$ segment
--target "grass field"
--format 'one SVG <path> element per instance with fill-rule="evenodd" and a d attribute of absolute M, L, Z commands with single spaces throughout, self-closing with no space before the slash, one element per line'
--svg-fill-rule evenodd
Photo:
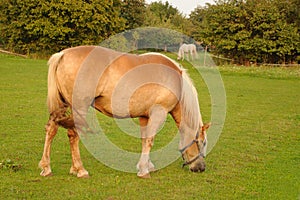
<path fill-rule="evenodd" d="M 41 157 L 44 143 L 44 125 L 48 118 L 46 103 L 46 90 L 47 68 L 45 60 L 32 60 L 14 57 L 0 54 L 0 163 L 0 199 L 174 199 L 300 199 L 300 68 L 261 68 L 221 67 L 220 69 L 226 90 L 227 100 L 227 114 L 224 129 L 217 144 L 206 158 L 207 170 L 203 173 L 192 173 L 187 168 L 181 169 L 182 160 L 180 159 L 168 166 L 152 174 L 152 178 L 146 180 L 137 178 L 135 174 L 117 171 L 107 167 L 98 161 L 81 145 L 82 160 L 91 177 L 87 179 L 79 179 L 68 174 L 71 163 L 68 141 L 65 130 L 61 129 L 55 139 L 52 148 L 52 169 L 55 176 L 49 177 L 40 177 L 38 163 Z M 111 134 L 110 138 L 124 148 L 130 149 L 140 149 L 139 139 L 118 140 L 118 130 L 111 119 L 102 117 L 103 123 Z M 200 98 L 202 111 L 205 121 L 209 120 L 210 112 L 209 98 L 202 93 Z M 163 141 L 169 130 L 175 130 L 174 123 L 167 119 L 166 126 L 158 136 L 155 149 Z M 194 81 L 198 90 L 203 86 L 202 82 Z M 191 78 L 195 73 L 191 72 Z"/>

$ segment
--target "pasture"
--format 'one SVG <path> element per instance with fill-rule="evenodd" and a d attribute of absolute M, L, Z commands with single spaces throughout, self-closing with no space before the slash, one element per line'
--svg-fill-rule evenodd
<path fill-rule="evenodd" d="M 38 163 L 41 158 L 45 138 L 44 126 L 48 118 L 46 105 L 47 85 L 47 66 L 45 60 L 32 60 L 0 54 L 0 163 L 0 199 L 154 199 L 300 199 L 300 191 L 300 72 L 300 68 L 265 68 L 221 67 L 220 69 L 225 86 L 227 98 L 227 112 L 225 125 L 219 140 L 214 148 L 205 159 L 207 167 L 205 173 L 192 173 L 187 168 L 181 169 L 182 159 L 178 160 L 167 167 L 151 174 L 152 178 L 146 180 L 138 178 L 135 174 L 118 171 L 107 167 L 98 161 L 81 145 L 82 162 L 90 174 L 90 179 L 80 179 L 68 174 L 71 163 L 70 151 L 66 131 L 61 128 L 53 142 L 51 160 L 54 177 L 40 177 Z M 122 135 L 111 119 L 99 115 L 101 122 L 106 129 L 111 140 L 123 148 L 135 151 L 140 149 L 140 140 Z M 154 147 L 158 148 L 168 140 L 168 132 L 174 132 L 176 128 L 174 122 L 168 119 L 163 130 L 158 134 Z M 207 92 L 204 88 L 204 94 L 199 94 L 202 113 L 204 121 L 209 121 L 210 113 L 210 104 Z M 199 92 L 205 86 L 202 82 L 194 81 Z M 190 74 L 192 78 L 196 73 L 191 70 Z M 184 62 L 185 67 L 189 67 L 188 63 Z"/>

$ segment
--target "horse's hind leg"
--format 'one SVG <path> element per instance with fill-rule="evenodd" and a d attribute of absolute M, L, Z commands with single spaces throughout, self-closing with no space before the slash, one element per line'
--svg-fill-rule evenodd
<path fill-rule="evenodd" d="M 46 135 L 43 154 L 41 161 L 39 162 L 39 166 L 42 170 L 43 171 L 39 174 L 42 176 L 51 176 L 52 174 L 51 168 L 50 165 L 50 158 L 51 144 L 55 135 L 56 135 L 58 128 L 58 124 L 54 121 L 52 117 L 50 117 L 50 118 L 45 128 L 46 128 Z"/>
<path fill-rule="evenodd" d="M 144 178 L 150 178 L 150 176 L 149 172 L 154 171 L 154 166 L 150 160 L 149 154 L 154 141 L 154 136 L 148 137 L 150 136 L 146 137 L 147 131 L 148 118 L 142 117 L 139 118 L 140 124 L 140 128 L 142 144 L 142 154 L 140 159 L 137 165 L 138 172 L 138 176 Z"/>
<path fill-rule="evenodd" d="M 79 138 L 80 140 L 78 133 L 72 128 L 73 129 L 68 129 L 68 134 L 70 145 L 71 152 L 72 156 L 72 166 L 70 170 L 70 174 L 78 175 L 76 177 L 85 178 L 89 177 L 88 171 L 85 170 L 82 163 L 80 156 L 79 145 Z"/>

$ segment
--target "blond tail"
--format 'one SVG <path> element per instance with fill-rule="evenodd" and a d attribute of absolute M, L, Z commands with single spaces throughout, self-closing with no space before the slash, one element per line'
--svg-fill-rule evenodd
<path fill-rule="evenodd" d="M 49 113 L 52 113 L 60 107 L 63 103 L 60 97 L 60 96 L 57 83 L 56 74 L 57 68 L 64 54 L 63 52 L 58 52 L 60 53 L 53 54 L 49 60 L 48 63 L 49 67 L 48 72 L 48 93 L 47 102 Z"/>

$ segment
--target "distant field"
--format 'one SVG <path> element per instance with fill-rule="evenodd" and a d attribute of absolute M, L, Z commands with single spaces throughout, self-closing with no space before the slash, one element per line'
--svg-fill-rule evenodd
<path fill-rule="evenodd" d="M 227 100 L 227 112 L 225 126 L 217 144 L 206 158 L 207 170 L 203 173 L 192 173 L 187 168 L 181 169 L 182 159 L 178 160 L 169 166 L 151 174 L 152 178 L 148 180 L 138 179 L 135 174 L 117 171 L 109 168 L 98 161 L 81 145 L 82 160 L 91 177 L 87 179 L 79 179 L 68 174 L 71 163 L 68 141 L 65 130 L 61 129 L 55 139 L 52 147 L 52 168 L 54 176 L 45 178 L 39 176 L 40 170 L 37 166 L 42 154 L 45 134 L 44 126 L 48 118 L 46 105 L 47 77 L 47 66 L 45 60 L 32 60 L 0 54 L 0 163 L 0 199 L 176 199 L 300 199 L 300 193 L 300 68 L 249 68 L 229 66 L 220 68 L 226 90 Z M 111 140 L 124 149 L 139 151 L 140 141 L 122 134 L 112 120 L 100 115 L 99 117 Z M 210 108 L 209 95 L 203 82 L 195 80 L 195 84 L 200 94 L 200 102 L 203 116 L 205 121 L 210 121 Z M 166 126 L 157 136 L 155 148 L 165 144 L 176 131 L 173 120 L 167 119 Z M 191 77 L 195 76 L 196 72 L 190 70 Z M 183 65 L 190 67 L 185 61 Z"/>

